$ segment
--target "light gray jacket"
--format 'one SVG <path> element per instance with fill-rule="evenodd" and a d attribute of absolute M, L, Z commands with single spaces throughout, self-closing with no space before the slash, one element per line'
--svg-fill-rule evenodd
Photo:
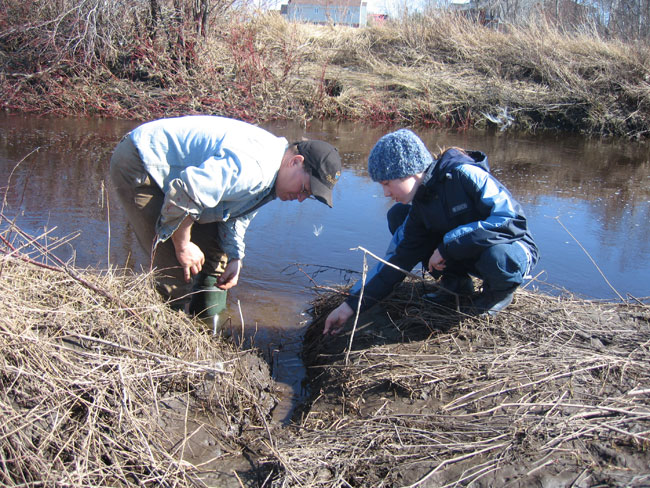
<path fill-rule="evenodd" d="M 288 144 L 285 138 L 276 136 L 256 126 L 237 120 L 215 116 L 187 116 L 157 120 L 143 124 L 131 132 L 129 136 L 139 151 L 145 168 L 155 182 L 165 192 L 165 201 L 157 224 L 158 242 L 166 241 L 188 215 L 198 223 L 223 222 L 219 229 L 223 250 L 230 259 L 243 259 L 245 249 L 244 238 L 247 227 L 261 205 L 275 198 L 274 185 L 281 162 Z"/>

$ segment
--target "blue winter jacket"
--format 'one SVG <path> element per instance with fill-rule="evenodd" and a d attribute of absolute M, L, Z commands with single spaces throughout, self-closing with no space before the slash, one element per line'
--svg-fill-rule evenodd
<path fill-rule="evenodd" d="M 531 259 L 531 269 L 538 260 L 538 250 L 528 229 L 523 209 L 504 186 L 490 173 L 487 156 L 479 151 L 469 151 L 465 154 L 457 149 L 449 149 L 425 171 L 423 182 L 416 192 L 407 218 L 394 235 L 384 260 L 410 272 L 419 261 L 426 263 L 437 248 L 445 261 L 475 261 L 483 250 L 496 244 L 520 241 L 525 247 Z M 402 272 L 380 263 L 368 276 L 363 295 L 362 311 L 386 297 L 405 276 Z M 361 286 L 361 280 L 351 288 L 351 295 L 347 302 L 352 308 L 356 309 Z"/>

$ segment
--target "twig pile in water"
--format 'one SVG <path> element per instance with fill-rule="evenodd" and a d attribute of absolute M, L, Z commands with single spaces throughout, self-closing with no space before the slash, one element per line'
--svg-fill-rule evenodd
<path fill-rule="evenodd" d="M 249 351 L 240 351 L 200 330 L 187 317 L 166 307 L 156 296 L 148 275 L 120 276 L 111 272 L 101 274 L 76 271 L 57 259 L 14 226 L 11 242 L 6 232 L 0 245 L 0 426 L 0 484 L 4 486 L 201 486 L 197 469 L 185 460 L 193 430 L 209 430 L 215 457 L 238 452 L 260 434 L 247 434 L 253 425 L 258 433 L 275 401 L 269 392 L 269 373 L 255 375 L 253 365 L 260 371 L 266 366 Z M 38 261 L 56 264 L 43 266 Z"/>
<path fill-rule="evenodd" d="M 470 317 L 430 305 L 420 295 L 428 290 L 420 283 L 405 282 L 386 304 L 383 323 L 375 315 L 368 320 L 372 325 L 358 329 L 347 366 L 341 351 L 348 346 L 348 336 L 333 340 L 321 339 L 322 320 L 341 300 L 340 294 L 323 295 L 314 305 L 318 318 L 307 336 L 305 352 L 318 388 L 310 411 L 304 415 L 296 438 L 282 448 L 280 460 L 287 474 L 281 486 L 465 486 L 541 485 L 546 486 L 591 486 L 602 483 L 612 486 L 635 486 L 649 483 L 650 407 L 650 308 L 639 301 L 634 305 L 589 302 L 568 297 L 557 298 L 518 290 L 515 303 L 493 320 Z"/>

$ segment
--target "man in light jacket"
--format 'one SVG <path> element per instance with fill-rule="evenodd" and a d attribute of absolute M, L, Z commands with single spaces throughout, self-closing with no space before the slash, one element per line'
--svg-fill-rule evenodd
<path fill-rule="evenodd" d="M 312 197 L 332 207 L 332 190 L 341 173 L 341 161 L 336 148 L 323 141 L 312 140 L 289 144 L 285 138 L 276 136 L 256 126 L 237 120 L 215 116 L 187 116 L 157 120 L 143 124 L 126 135 L 114 150 L 110 167 L 111 178 L 131 224 L 142 247 L 151 254 L 152 267 L 156 270 L 156 289 L 175 306 L 180 307 L 189 299 L 191 312 L 209 319 L 224 308 L 226 291 L 237 284 L 245 252 L 244 238 L 247 227 L 259 208 L 273 199 L 303 201 Z"/>

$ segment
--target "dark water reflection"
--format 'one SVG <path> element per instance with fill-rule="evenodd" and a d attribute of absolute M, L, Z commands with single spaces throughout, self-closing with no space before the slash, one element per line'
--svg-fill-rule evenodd
<path fill-rule="evenodd" d="M 536 286 L 553 294 L 561 287 L 590 298 L 615 299 L 617 293 L 639 297 L 650 296 L 650 152 L 646 145 L 588 140 L 572 136 L 522 136 L 505 133 L 490 134 L 417 131 L 430 148 L 458 146 L 486 151 L 494 172 L 523 204 L 543 257 L 534 272 L 542 272 Z M 384 216 L 391 203 L 382 196 L 381 188 L 369 180 L 365 169 L 368 152 L 385 130 L 361 125 L 318 123 L 306 129 L 291 123 L 266 124 L 266 128 L 293 141 L 301 137 L 321 138 L 335 144 L 343 155 L 345 171 L 335 191 L 335 209 L 329 209 L 316 202 L 273 202 L 263 208 L 250 226 L 241 284 L 229 295 L 229 308 L 234 328 L 241 329 L 240 309 L 247 332 L 273 358 L 277 376 L 287 379 L 294 391 L 303 373 L 295 352 L 300 348 L 301 324 L 306 318 L 301 314 L 312 294 L 308 274 L 320 271 L 314 278 L 321 285 L 348 279 L 346 272 L 326 271 L 319 265 L 359 271 L 364 255 L 349 249 L 361 246 L 382 255 L 389 238 Z M 140 266 L 147 262 L 120 210 L 114 194 L 104 191 L 110 154 L 116 143 L 136 122 L 95 119 L 46 120 L 32 117 L 0 115 L 0 187 L 7 190 L 6 214 L 17 217 L 18 224 L 27 231 L 39 235 L 45 227 L 58 237 L 80 233 L 74 241 L 57 249 L 62 259 L 73 258 L 79 267 Z M 596 264 L 608 280 L 611 288 L 597 269 Z"/>

